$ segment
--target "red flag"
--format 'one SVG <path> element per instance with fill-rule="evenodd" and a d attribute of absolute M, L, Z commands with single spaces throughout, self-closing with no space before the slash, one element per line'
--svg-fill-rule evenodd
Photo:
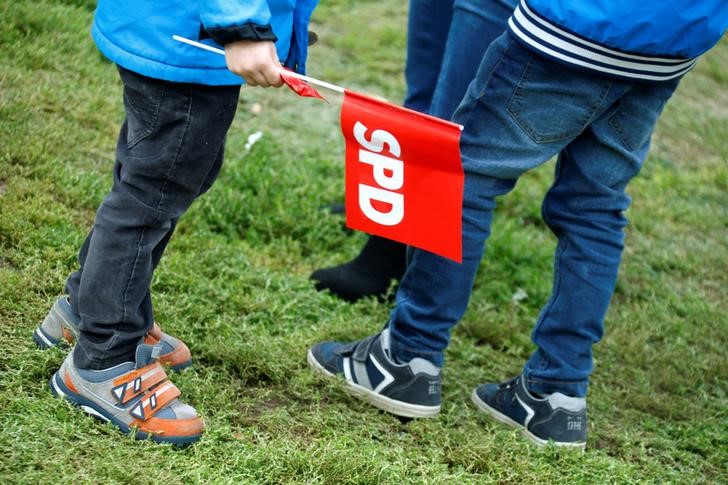
<path fill-rule="evenodd" d="M 464 176 L 461 165 L 459 143 L 461 130 L 458 125 L 346 90 L 341 115 L 341 124 L 346 143 L 346 210 L 347 226 L 420 248 L 459 262 L 462 261 L 461 214 Z"/>
<path fill-rule="evenodd" d="M 305 97 L 311 97 L 321 99 L 328 102 L 317 90 L 304 81 L 295 77 L 288 75 L 284 72 L 281 72 L 281 77 L 285 84 L 293 91 L 300 96 Z"/>

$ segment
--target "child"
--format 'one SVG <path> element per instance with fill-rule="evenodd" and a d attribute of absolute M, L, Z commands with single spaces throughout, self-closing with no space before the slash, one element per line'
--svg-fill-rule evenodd
<path fill-rule="evenodd" d="M 285 65 L 300 71 L 305 67 L 308 20 L 317 0 L 203 0 L 192 2 L 99 0 L 92 31 L 97 46 L 118 68 L 124 88 L 125 117 L 118 139 L 112 189 L 98 209 L 93 227 L 79 253 L 80 268 L 66 280 L 66 295 L 60 297 L 33 336 L 42 347 L 53 346 L 63 338 L 76 340 L 76 345 L 50 383 L 52 391 L 99 418 L 111 422 L 127 434 L 134 428 L 138 439 L 152 436 L 155 441 L 185 444 L 199 440 L 204 425 L 192 407 L 179 401 L 180 391 L 168 380 L 163 364 L 179 369 L 191 364 L 190 352 L 182 342 L 163 333 L 154 322 L 150 289 L 151 278 L 178 221 L 194 200 L 209 189 L 222 167 L 225 137 L 235 114 L 242 77 L 251 86 L 281 86 L 279 58 L 286 60 Z M 225 59 L 172 40 L 175 34 L 225 46 Z"/>
<path fill-rule="evenodd" d="M 555 179 L 543 202 L 543 217 L 558 239 L 552 295 L 539 316 L 532 337 L 537 348 L 520 375 L 501 384 L 484 384 L 473 391 L 472 398 L 477 407 L 500 421 L 521 429 L 533 442 L 584 449 L 587 435 L 586 392 L 592 368 L 592 347 L 603 335 L 603 322 L 615 285 L 623 244 L 624 212 L 631 202 L 624 189 L 644 163 L 656 120 L 684 74 L 692 68 L 697 58 L 719 40 L 728 26 L 728 3 L 718 0 L 695 2 L 622 1 L 523 0 L 509 19 L 507 30 L 491 44 L 453 120 L 464 125 L 460 148 L 465 176 L 462 222 L 463 261 L 461 265 L 422 250 L 411 250 L 410 261 L 399 288 L 390 321 L 381 333 L 352 343 L 324 342 L 313 346 L 307 355 L 310 366 L 327 376 L 342 375 L 356 395 L 389 412 L 408 417 L 433 417 L 440 411 L 440 372 L 451 331 L 465 311 L 490 228 L 495 199 L 513 189 L 519 176 L 558 154 Z"/>

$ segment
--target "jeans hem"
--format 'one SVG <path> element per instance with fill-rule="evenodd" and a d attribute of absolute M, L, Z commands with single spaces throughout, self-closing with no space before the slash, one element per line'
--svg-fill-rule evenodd
<path fill-rule="evenodd" d="M 524 370 L 523 375 L 526 382 L 526 386 L 530 392 L 545 394 L 550 394 L 556 392 L 575 397 L 585 397 L 588 389 L 588 381 L 570 381 L 543 379 L 529 375 L 528 371 Z"/>
<path fill-rule="evenodd" d="M 444 356 L 442 352 L 430 352 L 412 349 L 400 343 L 392 338 L 390 344 L 390 352 L 393 358 L 403 363 L 408 362 L 414 358 L 421 358 L 430 362 L 439 367 L 442 367 L 444 363 Z"/>
<path fill-rule="evenodd" d="M 126 356 L 118 356 L 111 358 L 96 359 L 88 356 L 79 345 L 76 345 L 73 352 L 73 361 L 76 368 L 92 370 L 105 370 L 123 363 L 135 361 L 135 350 L 132 350 L 130 354 Z"/>

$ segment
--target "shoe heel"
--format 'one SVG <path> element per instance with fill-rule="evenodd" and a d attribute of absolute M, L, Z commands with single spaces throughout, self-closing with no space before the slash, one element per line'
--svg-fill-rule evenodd
<path fill-rule="evenodd" d="M 41 350 L 47 350 L 59 344 L 59 340 L 54 338 L 47 334 L 43 331 L 41 326 L 38 326 L 33 333 L 33 338 L 37 345 Z"/>
<path fill-rule="evenodd" d="M 53 375 L 49 381 L 49 387 L 53 396 L 62 399 L 66 399 L 67 395 L 62 388 L 62 384 L 59 385 L 57 381 L 57 372 L 53 374 Z"/>

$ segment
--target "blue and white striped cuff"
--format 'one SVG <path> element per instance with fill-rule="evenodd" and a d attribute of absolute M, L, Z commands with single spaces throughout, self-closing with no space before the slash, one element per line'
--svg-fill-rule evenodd
<path fill-rule="evenodd" d="M 528 47 L 556 61 L 614 76 L 644 81 L 665 81 L 681 76 L 693 68 L 698 59 L 679 59 L 629 54 L 594 43 L 571 33 L 538 15 L 526 4 L 525 0 L 521 1 L 508 22 L 511 33 Z"/>

